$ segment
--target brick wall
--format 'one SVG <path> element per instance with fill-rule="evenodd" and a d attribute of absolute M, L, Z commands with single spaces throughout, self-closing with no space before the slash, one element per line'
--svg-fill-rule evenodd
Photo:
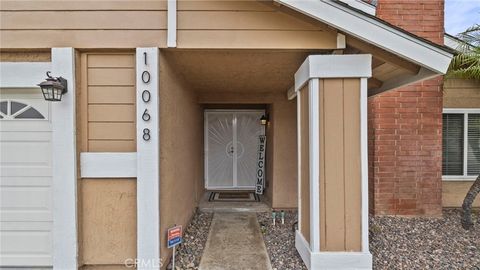
<path fill-rule="evenodd" d="M 369 140 L 371 212 L 377 215 L 441 215 L 441 202 L 442 128 L 442 77 L 437 78 L 378 95 L 369 99 Z M 378 0 L 377 7 L 377 16 L 397 26 L 434 42 L 443 44 L 444 6 L 444 0 L 424 0 L 420 1 L 404 0 Z"/>

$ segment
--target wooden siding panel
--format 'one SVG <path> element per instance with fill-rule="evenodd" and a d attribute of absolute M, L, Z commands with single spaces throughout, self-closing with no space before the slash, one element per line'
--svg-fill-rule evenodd
<path fill-rule="evenodd" d="M 117 103 L 122 104 L 134 104 L 136 96 L 135 95 L 135 90 L 133 86 L 90 86 L 88 96 L 88 104 L 113 104 Z M 112 99 L 113 95 L 116 98 Z"/>
<path fill-rule="evenodd" d="M 89 105 L 88 112 L 89 110 L 88 117 L 88 121 L 91 122 L 135 122 L 136 116 L 135 109 L 135 105 Z"/>
<path fill-rule="evenodd" d="M 90 152 L 135 152 L 136 150 L 136 141 L 132 140 L 128 141 L 124 140 L 120 141 L 110 140 L 89 140 L 88 143 L 88 148 Z"/>
<path fill-rule="evenodd" d="M 16 0 L 8 0 L 4 1 L 1 1 L 0 10 L 3 11 L 20 11 L 25 10 L 32 11 L 51 10 L 53 9 L 61 11 L 70 10 L 163 10 L 167 10 L 167 1 L 161 0 L 135 1 L 137 0 L 111 0 L 107 1 L 89 0 L 67 0 L 59 1 L 47 0 L 43 1 L 33 0 L 24 0 L 20 1 Z"/>
<path fill-rule="evenodd" d="M 300 144 L 301 150 L 301 173 L 299 181 L 301 181 L 301 226 L 300 230 L 306 241 L 310 243 L 310 181 L 309 164 L 310 160 L 309 155 L 309 97 L 308 90 L 309 92 L 308 85 L 301 89 L 299 93 L 298 92 L 301 105 L 300 117 L 301 133 L 301 140 Z"/>
<path fill-rule="evenodd" d="M 246 12 L 216 11 L 180 11 L 178 14 L 178 30 L 218 30 L 222 29 L 229 30 L 306 30 L 321 30 L 326 28 L 319 24 L 313 24 L 307 21 L 301 19 L 297 16 L 292 16 L 286 13 L 280 12 L 254 12 L 256 11 Z M 206 20 L 205 18 L 211 18 L 210 20 Z"/>
<path fill-rule="evenodd" d="M 185 30 L 178 30 L 178 48 L 193 48 L 216 49 L 224 48 L 241 49 L 308 49 L 331 49 L 336 48 L 336 34 L 331 32 L 321 31 L 295 31 L 273 30 L 257 30 L 253 31 L 245 30 L 211 30 L 207 31 Z"/>
<path fill-rule="evenodd" d="M 361 251 L 361 206 L 362 202 L 361 197 L 361 166 L 360 127 L 360 79 L 344 79 L 344 147 L 345 197 L 345 251 Z"/>
<path fill-rule="evenodd" d="M 87 73 L 88 78 L 87 82 L 89 86 L 99 86 L 103 85 L 108 86 L 131 86 L 135 85 L 135 73 L 133 69 L 121 68 L 122 69 L 110 68 L 89 68 Z"/>
<path fill-rule="evenodd" d="M 7 30 L 56 30 L 60 29 L 69 30 L 94 30 L 99 29 L 106 30 L 110 29 L 163 30 L 167 29 L 166 11 L 39 11 L 35 12 L 29 11 L 19 11 L 15 12 L 1 12 L 0 23 L 2 29 Z"/>
<path fill-rule="evenodd" d="M 39 49 L 55 47 L 96 48 L 133 48 L 141 46 L 166 47 L 167 25 L 166 1 L 7 1 L 3 1 L 0 22 L 3 48 L 26 48 L 33 45 Z M 178 48 L 200 48 L 214 49 L 218 48 L 249 49 L 335 49 L 337 44 L 336 39 L 336 31 L 313 19 L 284 7 L 276 6 L 270 2 L 227 0 L 229 1 L 178 1 L 178 31 L 177 36 Z"/>
<path fill-rule="evenodd" d="M 88 136 L 89 140 L 134 140 L 136 136 L 136 123 L 114 123 L 92 122 L 88 123 Z"/>
<path fill-rule="evenodd" d="M 326 79 L 320 81 L 320 165 L 320 191 L 320 248 L 324 251 L 361 251 L 361 187 L 360 120 L 360 79 Z"/>
<path fill-rule="evenodd" d="M 5 30 L 1 30 L 2 48 L 29 48 L 33 46 L 38 49 L 49 49 L 53 47 L 71 47 L 87 49 L 108 48 L 127 48 L 129 49 L 141 46 L 162 47 L 166 47 L 166 34 L 167 30 L 102 30 L 97 30 Z"/>
<path fill-rule="evenodd" d="M 217 49 L 222 48 L 245 49 L 332 49 L 336 48 L 336 32 L 325 25 L 306 16 L 292 11 L 288 8 L 277 6 L 270 2 L 252 1 L 178 1 L 178 48 L 206 48 Z"/>
<path fill-rule="evenodd" d="M 275 11 L 273 5 L 269 5 L 260 1 L 252 0 L 247 1 L 229 0 L 217 1 L 219 0 L 209 1 L 199 1 L 183 0 L 179 0 L 177 6 L 177 11 L 184 11 L 188 10 L 193 11 L 198 11 L 202 10 L 206 11 L 215 10 L 241 11 Z"/>
<path fill-rule="evenodd" d="M 343 81 L 340 79 L 329 79 L 324 81 L 324 87 L 323 91 L 325 100 L 324 105 L 324 138 L 326 142 L 324 148 L 325 154 L 325 184 L 324 195 L 326 199 L 326 228 L 327 232 L 326 236 L 326 246 L 328 251 L 344 251 L 345 234 L 344 211 L 345 206 L 344 169 L 344 147 L 343 140 L 344 136 L 343 129 L 343 119 L 344 115 L 343 106 Z"/>
<path fill-rule="evenodd" d="M 135 68 L 135 58 L 133 58 L 131 54 L 89 54 L 88 59 L 88 68 L 103 68 L 107 67 L 118 68 Z"/>
<path fill-rule="evenodd" d="M 86 92 L 82 97 L 81 102 L 81 111 L 82 119 L 81 126 L 82 138 L 84 138 L 82 144 L 83 151 L 100 152 L 132 152 L 136 151 L 136 109 L 135 70 L 133 67 L 135 63 L 135 58 L 133 53 L 84 53 L 81 58 L 82 68 L 81 80 L 82 90 Z"/>

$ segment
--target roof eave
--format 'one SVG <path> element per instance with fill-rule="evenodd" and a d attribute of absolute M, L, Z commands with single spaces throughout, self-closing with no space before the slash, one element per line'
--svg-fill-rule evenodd
<path fill-rule="evenodd" d="M 273 0 L 281 4 L 329 25 L 341 31 L 399 56 L 410 61 L 415 63 L 437 75 L 445 74 L 447 70 L 453 55 L 452 53 L 413 36 L 402 32 L 388 24 L 373 18 L 355 9 L 350 8 L 330 0 L 303 1 L 295 0 Z"/>

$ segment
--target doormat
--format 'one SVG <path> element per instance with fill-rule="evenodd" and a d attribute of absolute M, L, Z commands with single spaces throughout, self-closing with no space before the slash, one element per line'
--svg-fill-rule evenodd
<path fill-rule="evenodd" d="M 260 200 L 259 196 L 252 191 L 240 192 L 227 192 L 223 191 L 221 192 L 211 192 L 209 197 L 209 201 L 217 202 L 215 201 L 224 202 L 249 202 L 260 201 Z"/>

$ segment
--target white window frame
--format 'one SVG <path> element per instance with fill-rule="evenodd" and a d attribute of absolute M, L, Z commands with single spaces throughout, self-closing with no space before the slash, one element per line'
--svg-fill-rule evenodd
<path fill-rule="evenodd" d="M 480 108 L 444 108 L 442 114 L 464 114 L 464 133 L 463 131 L 464 136 L 463 171 L 463 175 L 442 175 L 442 181 L 474 181 L 478 176 L 467 175 L 467 171 L 468 145 L 468 114 L 480 114 Z M 443 148 L 442 151 L 443 154 Z"/>

